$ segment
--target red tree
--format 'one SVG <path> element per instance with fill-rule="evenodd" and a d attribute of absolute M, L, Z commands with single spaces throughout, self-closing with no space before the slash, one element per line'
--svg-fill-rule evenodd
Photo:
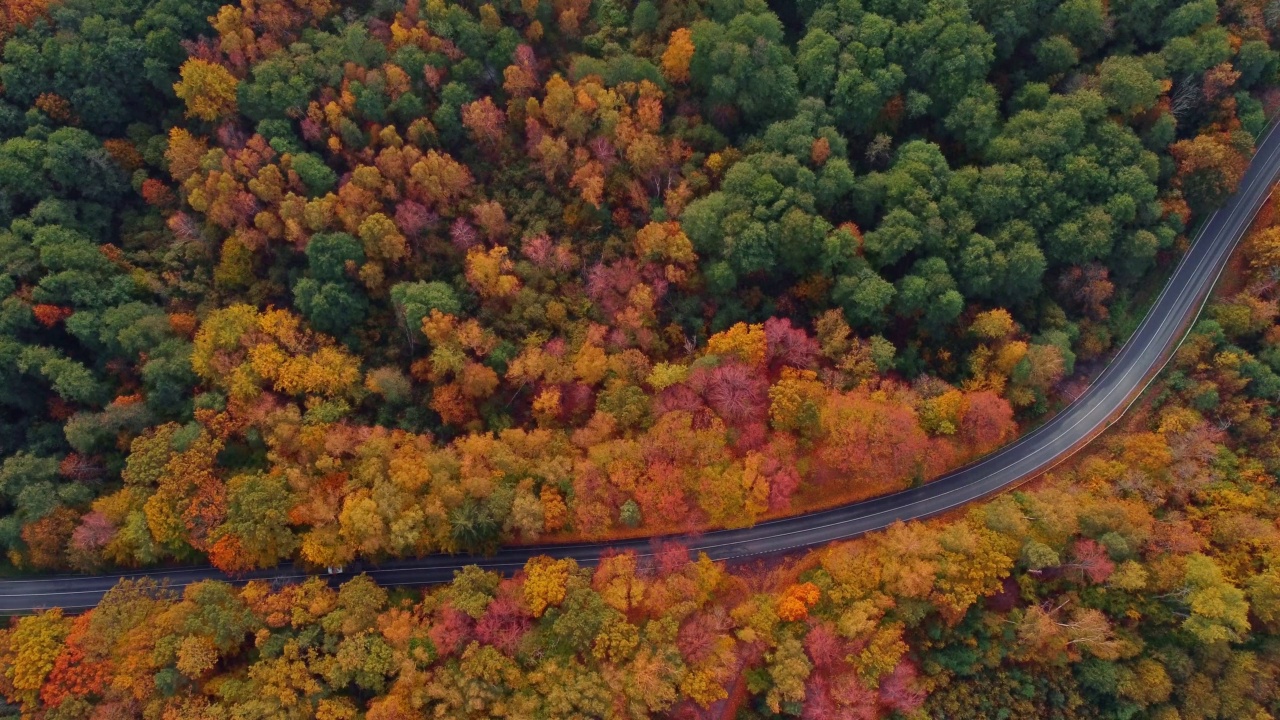
<path fill-rule="evenodd" d="M 1106 549 L 1099 543 L 1091 539 L 1083 539 L 1076 542 L 1073 548 L 1075 559 L 1074 567 L 1078 568 L 1092 583 L 1102 583 L 1113 573 L 1115 566 L 1108 556 Z"/>
<path fill-rule="evenodd" d="M 478 622 L 475 629 L 476 637 L 482 642 L 492 645 L 508 656 L 513 656 L 519 646 L 521 640 L 531 627 L 531 619 L 515 599 L 501 595 L 489 603 L 485 613 Z"/>
<path fill-rule="evenodd" d="M 985 452 L 998 446 L 1012 435 L 1016 429 L 1012 408 L 1008 401 L 989 391 L 980 391 L 967 395 L 968 406 L 961 420 L 960 437 L 967 447 L 978 453 Z"/>
<path fill-rule="evenodd" d="M 879 691 L 880 702 L 888 709 L 907 715 L 912 713 L 923 705 L 927 693 L 919 686 L 917 669 L 912 663 L 904 659 L 898 663 L 892 672 L 881 680 Z"/>
<path fill-rule="evenodd" d="M 768 388 L 767 379 L 761 376 L 756 370 L 738 362 L 728 362 L 708 371 L 700 368 L 689 381 L 696 389 L 701 386 L 708 405 L 727 423 L 740 426 L 753 422 L 763 422 L 768 409 Z"/>
<path fill-rule="evenodd" d="M 776 371 L 784 365 L 800 368 L 809 368 L 813 366 L 819 353 L 818 343 L 803 330 L 792 327 L 790 320 L 783 318 L 770 318 L 764 322 L 764 329 L 767 345 L 767 360 L 772 370 Z"/>
<path fill-rule="evenodd" d="M 438 620 L 429 630 L 428 635 L 441 657 L 455 654 L 460 651 L 470 638 L 472 633 L 472 619 L 465 613 L 446 603 L 441 609 L 438 615 Z"/>

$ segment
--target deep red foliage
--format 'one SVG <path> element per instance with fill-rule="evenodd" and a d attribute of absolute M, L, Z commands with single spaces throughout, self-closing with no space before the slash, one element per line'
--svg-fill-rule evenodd
<path fill-rule="evenodd" d="M 627 306 L 628 296 L 632 289 L 641 282 L 641 276 L 635 260 L 627 258 L 610 265 L 597 264 L 588 271 L 586 289 L 589 297 L 600 306 L 601 311 L 611 318 Z"/>
<path fill-rule="evenodd" d="M 501 596 L 491 601 L 484 614 L 478 622 L 475 629 L 476 637 L 482 642 L 490 644 L 509 656 L 514 655 L 522 638 L 532 625 L 532 620 L 516 600 L 510 597 Z"/>

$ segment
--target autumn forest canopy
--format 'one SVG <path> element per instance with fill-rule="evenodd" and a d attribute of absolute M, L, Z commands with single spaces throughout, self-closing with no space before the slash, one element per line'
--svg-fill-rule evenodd
<path fill-rule="evenodd" d="M 21 2 L 6 11 L 0 79 L 0 454 L 0 544 L 16 567 L 90 569 L 204 559 L 231 571 L 296 559 L 314 567 L 440 551 L 487 551 L 504 542 L 732 526 L 915 485 L 997 446 L 1058 403 L 1062 380 L 1114 347 L 1196 220 L 1234 189 L 1262 126 L 1278 60 L 1265 7 L 1201 2 L 806 2 L 783 23 L 763 2 L 333 2 L 329 0 Z M 1253 394 L 1276 398 L 1278 361 L 1252 363 Z"/>
<path fill-rule="evenodd" d="M 1280 10 L 1259 0 L 496 0 L 10 0 L 0 6 L 0 544 L 5 572 L 86 571 L 206 562 L 231 573 L 295 562 L 312 569 L 440 552 L 484 553 L 513 542 L 604 539 L 739 526 L 919 485 L 1006 442 L 1078 393 L 1082 371 L 1100 366 L 1130 331 L 1202 220 L 1233 192 L 1280 97 Z M 119 586 L 97 610 L 74 618 L 50 611 L 0 630 L 0 691 L 32 718 L 690 717 L 732 704 L 749 718 L 997 717 L 1264 718 L 1280 712 L 1280 537 L 1276 529 L 1279 230 L 1267 210 L 1255 226 L 1232 284 L 1208 311 L 1137 419 L 1060 477 L 948 520 L 904 527 L 779 568 L 731 571 L 664 545 L 653 558 L 613 555 L 594 568 L 540 558 L 509 579 L 471 569 L 423 596 L 357 580 L 343 587 L 204 584 L 178 594 L 145 582 Z"/>

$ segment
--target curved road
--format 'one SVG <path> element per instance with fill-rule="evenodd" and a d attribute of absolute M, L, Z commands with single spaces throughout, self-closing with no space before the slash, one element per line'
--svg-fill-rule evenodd
<path fill-rule="evenodd" d="M 1106 428 L 1126 410 L 1148 385 L 1203 304 L 1234 249 L 1266 197 L 1280 168 L 1280 133 L 1267 132 L 1239 188 L 1227 205 L 1210 217 L 1138 329 L 1082 396 L 1038 429 L 982 459 L 920 487 L 816 513 L 762 523 L 750 528 L 720 531 L 680 538 L 691 550 L 705 552 L 714 560 L 732 560 L 811 547 L 881 529 L 895 522 L 930 517 L 996 493 L 1049 468 Z M 433 555 L 423 558 L 393 561 L 363 570 L 383 585 L 408 586 L 447 582 L 456 570 L 471 563 L 502 572 L 518 570 L 532 556 L 541 554 L 571 558 L 592 565 L 606 548 L 635 550 L 641 557 L 652 553 L 653 543 L 648 538 L 607 543 L 504 548 L 491 557 Z M 0 616 L 54 606 L 75 610 L 93 606 L 122 577 L 153 577 L 176 589 L 202 579 L 229 579 L 210 567 L 191 567 L 99 576 L 61 575 L 30 579 L 0 581 Z M 308 577 L 305 571 L 287 567 L 241 575 L 235 579 L 269 579 L 285 584 Z M 329 577 L 335 582 L 349 579 L 355 570 Z"/>

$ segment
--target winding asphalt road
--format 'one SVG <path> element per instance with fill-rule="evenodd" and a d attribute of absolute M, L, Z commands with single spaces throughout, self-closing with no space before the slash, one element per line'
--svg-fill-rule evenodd
<path fill-rule="evenodd" d="M 998 451 L 923 486 L 866 501 L 800 516 L 765 522 L 749 528 L 713 532 L 679 539 L 693 551 L 705 552 L 714 560 L 733 560 L 812 547 L 882 529 L 895 522 L 931 517 L 1009 488 L 1055 465 L 1118 419 L 1147 387 L 1199 311 L 1233 251 L 1268 194 L 1280 168 L 1280 133 L 1271 130 L 1264 137 L 1239 188 L 1226 206 L 1210 217 L 1140 326 L 1084 394 L 1045 424 Z M 642 556 L 651 554 L 654 546 L 650 538 L 597 544 L 508 547 L 489 557 L 439 555 L 389 562 L 361 569 L 385 586 L 415 586 L 449 581 L 459 568 L 471 564 L 502 572 L 515 571 L 534 555 L 571 557 L 583 564 L 592 565 L 606 549 L 630 549 Z M 22 613 L 51 606 L 73 611 L 91 607 L 121 578 L 150 576 L 176 589 L 203 579 L 229 579 L 220 572 L 206 566 L 106 575 L 63 575 L 0 581 L 0 615 Z M 269 579 L 280 584 L 301 580 L 308 574 L 297 568 L 278 568 L 239 576 L 236 580 Z M 333 582 L 346 581 L 356 568 L 330 577 Z"/>

